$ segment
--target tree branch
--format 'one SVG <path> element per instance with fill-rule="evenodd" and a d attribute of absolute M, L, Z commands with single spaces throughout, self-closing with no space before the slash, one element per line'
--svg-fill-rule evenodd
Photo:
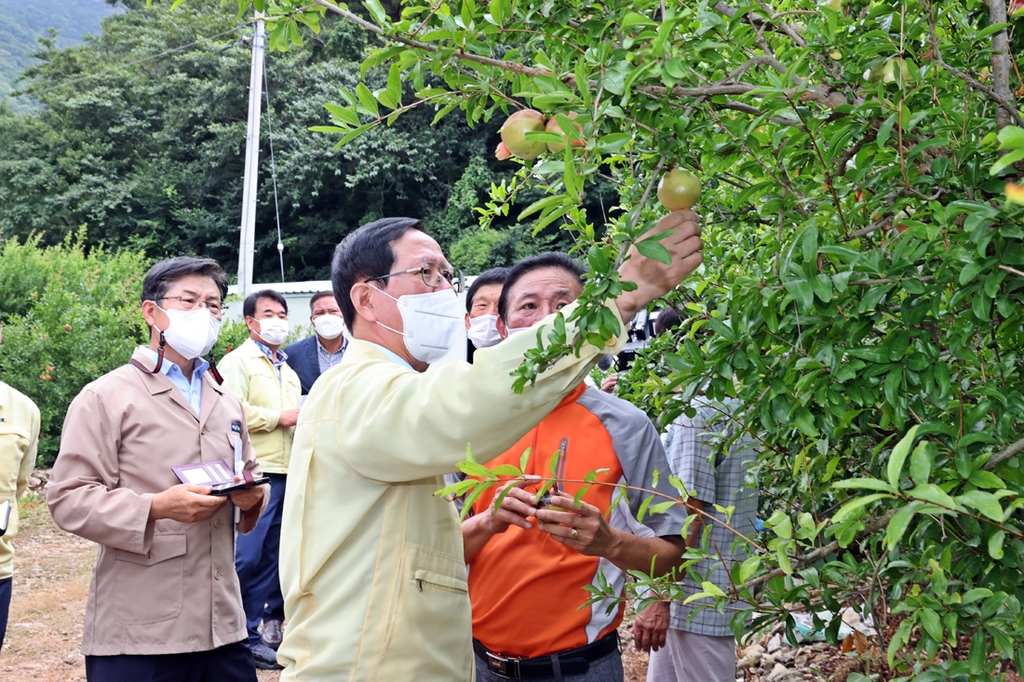
<path fill-rule="evenodd" d="M 1006 461 L 1010 459 L 1024 451 L 1024 439 L 1021 439 L 1007 447 L 1007 448 L 993 455 L 985 465 L 981 468 L 990 471 Z"/>
<path fill-rule="evenodd" d="M 662 86 L 638 86 L 637 91 L 646 95 L 658 98 L 667 95 L 680 98 L 697 97 L 711 97 L 719 95 L 739 95 L 748 93 L 760 87 L 753 84 L 740 82 L 692 88 L 677 86 L 670 89 Z M 455 49 L 450 54 L 460 60 L 469 61 L 532 77 L 556 77 L 570 87 L 577 87 L 575 76 L 571 73 L 563 74 L 555 74 L 548 70 L 470 53 L 463 50 Z M 435 45 L 389 33 L 375 24 L 326 0 L 314 0 L 316 4 L 355 23 L 364 29 L 380 36 L 411 47 L 433 53 L 443 52 L 441 48 Z M 823 91 L 823 85 L 815 90 L 808 90 L 800 93 L 801 100 L 817 102 L 831 108 L 847 103 L 844 96 L 840 102 L 827 91 Z M 786 91 L 791 95 L 798 93 L 798 87 Z M 590 87 L 597 88 L 597 82 L 591 82 Z"/>
<path fill-rule="evenodd" d="M 806 566 L 826 557 L 840 549 L 839 541 L 834 541 L 805 555 L 794 557 L 791 561 L 794 569 Z M 887 512 L 880 517 L 869 520 L 865 524 L 865 528 L 857 534 L 856 539 L 860 539 L 876 532 L 887 526 L 897 510 L 893 509 Z M 762 586 L 771 580 L 785 574 L 781 569 L 774 569 L 764 575 L 754 579 L 747 583 L 747 587 L 752 591 Z"/>
<path fill-rule="evenodd" d="M 788 36 L 800 47 L 806 47 L 806 42 L 793 27 L 781 21 L 776 20 L 775 15 L 768 11 L 769 15 L 773 18 L 766 20 L 748 13 L 743 17 L 743 21 L 756 28 L 763 27 L 767 27 L 772 29 L 777 32 L 782 33 Z M 719 1 L 712 7 L 715 11 L 728 17 L 733 19 L 737 11 L 737 9 L 724 3 L 726 2 Z M 767 11 L 762 7 L 761 9 Z"/>
<path fill-rule="evenodd" d="M 1006 92 L 1006 96 L 987 87 L 966 73 L 947 64 L 942 57 L 936 32 L 934 22 L 930 22 L 931 42 L 937 63 L 948 72 L 967 83 L 972 88 L 986 95 L 999 105 L 997 112 L 997 127 L 1001 129 L 1010 123 L 1011 116 L 1017 126 L 1024 127 L 1024 120 L 1017 111 L 1013 99 L 1013 95 L 1009 88 L 1009 72 L 1010 60 L 1002 57 L 1010 55 L 1005 29 L 993 37 L 994 53 L 992 79 L 997 88 Z M 990 9 L 990 21 L 1002 23 L 1006 22 L 1006 9 L 1004 0 L 985 0 Z M 997 74 L 999 68 L 1006 70 L 1001 81 Z M 1004 46 L 1001 52 L 997 46 L 1000 42 Z M 1001 7 L 1001 19 L 997 19 L 999 15 L 998 8 Z M 997 38 L 1002 35 L 1002 42 Z M 993 5 L 999 6 L 994 9 Z"/>

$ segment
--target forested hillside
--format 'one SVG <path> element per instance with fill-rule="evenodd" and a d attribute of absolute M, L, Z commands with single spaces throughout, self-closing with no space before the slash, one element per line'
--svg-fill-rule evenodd
<path fill-rule="evenodd" d="M 15 77 L 34 61 L 30 55 L 39 48 L 38 39 L 49 35 L 50 29 L 57 29 L 57 45 L 64 47 L 82 42 L 85 35 L 98 33 L 101 19 L 115 12 L 115 7 L 105 0 L 17 0 L 0 0 L 0 100 L 7 98 L 7 94 L 14 86 Z M 26 111 L 31 107 L 27 101 L 15 99 L 9 102 L 16 111 Z"/>
<path fill-rule="evenodd" d="M 251 24 L 236 22 L 234 10 L 215 1 L 191 2 L 173 12 L 141 1 L 120 4 L 122 12 L 104 20 L 102 34 L 87 43 L 63 49 L 54 44 L 40 51 L 41 62 L 27 69 L 21 88 L 43 105 L 39 113 L 19 116 L 0 106 L 0 239 L 39 234 L 43 244 L 58 244 L 66 233 L 85 225 L 87 243 L 140 248 L 151 258 L 182 254 L 203 254 L 218 258 L 230 272 L 236 269 L 247 112 Z M 330 28 L 292 52 L 268 54 L 267 81 L 271 111 L 263 121 L 255 264 L 256 279 L 280 279 L 269 138 L 272 129 L 287 280 L 326 278 L 331 250 L 343 235 L 367 220 L 386 215 L 422 216 L 462 269 L 472 272 L 492 264 L 510 262 L 531 249 L 544 248 L 544 240 L 526 245 L 529 226 L 510 230 L 481 230 L 473 207 L 481 204 L 500 164 L 493 157 L 497 123 L 472 127 L 455 115 L 431 125 L 435 112 L 425 107 L 338 150 L 335 137 L 308 130 L 330 122 L 322 103 L 337 99 L 339 87 L 355 88 L 369 35 L 342 21 L 329 21 Z M 383 88 L 387 72 L 370 70 L 367 79 Z M 596 192 L 592 204 L 600 212 Z"/>

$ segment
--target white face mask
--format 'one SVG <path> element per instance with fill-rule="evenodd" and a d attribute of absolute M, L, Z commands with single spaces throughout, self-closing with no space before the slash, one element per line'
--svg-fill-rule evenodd
<path fill-rule="evenodd" d="M 497 316 L 488 314 L 489 315 L 483 315 L 470 319 L 470 328 L 467 335 L 477 349 L 491 347 L 498 344 L 502 340 L 496 326 Z"/>
<path fill-rule="evenodd" d="M 379 289 L 381 293 L 397 302 L 403 323 L 404 332 L 399 332 L 377 321 L 383 327 L 403 336 L 407 350 L 412 357 L 429 365 L 443 358 L 455 344 L 460 333 L 464 333 L 464 309 L 454 291 L 449 289 L 424 294 L 404 295 L 396 298 Z"/>
<path fill-rule="evenodd" d="M 510 327 L 506 327 L 507 332 L 508 336 L 518 333 L 530 330 L 532 328 L 528 326 L 526 327 L 520 327 L 514 328 Z"/>
<path fill-rule="evenodd" d="M 289 330 L 289 321 L 274 317 L 257 320 L 260 329 L 258 333 L 260 337 L 266 344 L 277 346 L 283 344 L 287 337 Z"/>
<path fill-rule="evenodd" d="M 172 348 L 189 361 L 207 354 L 216 343 L 222 323 L 211 314 L 208 309 L 202 307 L 187 311 L 172 309 L 165 310 L 156 306 L 168 316 L 169 324 L 167 329 L 163 331 L 164 339 Z"/>
<path fill-rule="evenodd" d="M 322 337 L 329 340 L 333 340 L 343 333 L 345 326 L 343 318 L 333 314 L 325 314 L 318 317 L 313 323 L 315 331 Z"/>

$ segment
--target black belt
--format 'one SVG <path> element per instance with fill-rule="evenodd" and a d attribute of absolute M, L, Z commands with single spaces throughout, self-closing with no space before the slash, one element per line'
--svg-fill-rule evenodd
<path fill-rule="evenodd" d="M 473 643 L 476 654 L 487 663 L 487 667 L 492 673 L 507 679 L 529 679 L 554 677 L 553 659 L 557 658 L 562 675 L 579 675 L 588 671 L 590 662 L 600 659 L 618 649 L 618 633 L 614 631 L 604 637 L 590 644 L 574 649 L 536 658 L 521 658 L 505 656 L 488 650 L 482 643 L 474 638 Z"/>

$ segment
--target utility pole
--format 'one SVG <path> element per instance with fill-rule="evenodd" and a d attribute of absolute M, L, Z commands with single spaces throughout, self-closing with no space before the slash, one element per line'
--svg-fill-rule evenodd
<path fill-rule="evenodd" d="M 255 12 L 255 28 L 252 49 L 246 148 L 238 273 L 238 286 L 243 297 L 248 296 L 252 291 L 253 275 L 254 238 L 257 204 L 257 193 L 262 93 L 264 58 L 264 30 L 263 13 Z"/>

